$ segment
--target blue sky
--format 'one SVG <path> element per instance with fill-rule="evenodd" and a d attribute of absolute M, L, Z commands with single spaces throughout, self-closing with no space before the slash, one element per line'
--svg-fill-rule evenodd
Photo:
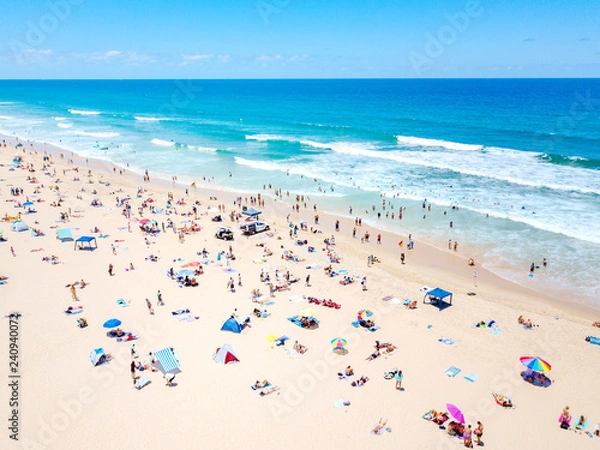
<path fill-rule="evenodd" d="M 600 29 L 596 23 L 600 15 L 600 0 L 459 0 L 245 0 L 64 0 L 0 0 L 2 23 L 0 30 L 0 78 L 256 78 L 437 77 L 600 77 Z"/>

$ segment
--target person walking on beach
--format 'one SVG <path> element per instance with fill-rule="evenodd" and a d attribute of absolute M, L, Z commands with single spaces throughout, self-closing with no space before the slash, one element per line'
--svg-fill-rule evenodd
<path fill-rule="evenodd" d="M 458 245 L 457 241 L 454 241 L 454 245 L 453 247 L 454 251 L 457 251 L 457 247 Z"/>
<path fill-rule="evenodd" d="M 402 391 L 402 387 L 401 386 L 403 378 L 403 375 L 401 369 L 394 374 L 394 376 L 396 383 L 396 389 Z"/>
<path fill-rule="evenodd" d="M 16 257 L 16 254 L 14 249 L 11 245 L 10 250 L 11 252 L 13 257 Z"/>
<path fill-rule="evenodd" d="M 77 295 L 76 288 L 74 284 L 72 284 L 70 288 L 71 292 L 72 298 L 74 301 L 78 301 L 79 300 Z"/>
<path fill-rule="evenodd" d="M 400 256 L 401 264 L 405 264 L 405 254 L 403 251 Z"/>
<path fill-rule="evenodd" d="M 135 346 L 135 344 L 132 344 L 131 349 L 131 355 L 132 359 L 138 358 L 137 357 L 137 352 Z M 133 361 L 132 362 L 133 364 Z"/>
<path fill-rule="evenodd" d="M 378 234 L 377 237 L 377 244 L 381 245 L 381 234 Z"/>
<path fill-rule="evenodd" d="M 362 289 L 363 291 L 367 291 L 367 280 L 366 276 L 364 276 L 361 281 Z"/>
<path fill-rule="evenodd" d="M 242 281 L 241 274 L 238 274 L 238 286 L 241 287 L 242 287 Z"/>
<path fill-rule="evenodd" d="M 306 278 L 305 287 L 309 287 L 310 285 L 310 274 L 308 274 Z"/>
<path fill-rule="evenodd" d="M 149 314 L 153 315 L 154 313 L 154 311 L 151 303 L 149 299 L 147 298 L 146 297 L 146 302 L 149 312 Z"/>
<path fill-rule="evenodd" d="M 532 262 L 530 266 L 530 274 L 533 274 L 535 269 L 535 263 Z"/>
<path fill-rule="evenodd" d="M 157 295 L 157 305 L 159 305 L 164 306 L 164 302 L 162 296 L 162 294 L 160 290 L 158 290 Z"/>
<path fill-rule="evenodd" d="M 230 277 L 227 284 L 227 290 L 228 288 L 230 292 L 234 292 L 235 290 L 235 285 L 234 281 L 232 277 Z"/>
<path fill-rule="evenodd" d="M 134 361 L 132 361 L 131 364 L 130 368 L 132 380 L 133 380 L 133 384 L 135 385 L 136 381 L 136 365 Z"/>
<path fill-rule="evenodd" d="M 113 265 L 111 264 L 109 264 L 108 269 L 109 276 L 113 276 Z"/>

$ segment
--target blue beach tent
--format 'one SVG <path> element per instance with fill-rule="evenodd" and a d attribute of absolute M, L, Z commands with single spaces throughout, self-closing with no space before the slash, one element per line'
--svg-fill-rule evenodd
<path fill-rule="evenodd" d="M 82 250 L 86 249 L 91 251 L 96 249 L 97 247 L 97 242 L 95 237 L 93 236 L 82 236 L 75 240 L 74 245 L 74 250 L 77 250 L 79 242 L 80 243 L 81 243 L 80 249 Z M 93 242 L 94 246 L 92 248 L 92 244 Z"/>
<path fill-rule="evenodd" d="M 452 300 L 453 294 L 440 288 L 435 288 L 435 289 L 427 291 L 423 300 L 423 304 L 430 304 L 438 307 L 440 311 L 445 308 L 452 305 Z"/>
<path fill-rule="evenodd" d="M 243 328 L 242 326 L 238 321 L 233 318 L 229 318 L 223 325 L 221 329 L 221 331 L 228 331 L 240 334 Z"/>

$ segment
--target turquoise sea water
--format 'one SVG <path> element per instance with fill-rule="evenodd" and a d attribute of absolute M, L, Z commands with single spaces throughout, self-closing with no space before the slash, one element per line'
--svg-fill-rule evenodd
<path fill-rule="evenodd" d="M 258 192 L 266 182 L 294 193 L 308 194 L 320 209 L 348 216 L 349 206 L 366 221 L 423 239 L 443 249 L 451 238 L 488 268 L 513 281 L 561 292 L 566 300 L 600 308 L 600 80 L 596 79 L 525 80 L 304 80 L 0 81 L 0 133 L 53 143 L 84 155 L 107 159 L 119 165 L 189 181 L 213 176 L 218 184 L 247 192 Z M 534 277 L 528 277 L 530 262 L 540 263 L 545 256 L 549 269 L 537 271 Z M 397 220 L 398 207 L 406 207 L 402 220 Z M 421 208 L 423 200 L 431 204 L 431 211 Z M 382 195 L 388 200 L 385 212 L 382 208 Z"/>

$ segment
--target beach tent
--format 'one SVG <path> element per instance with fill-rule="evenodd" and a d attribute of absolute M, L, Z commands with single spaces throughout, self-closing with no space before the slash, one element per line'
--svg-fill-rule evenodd
<path fill-rule="evenodd" d="M 87 249 L 91 251 L 97 248 L 97 242 L 95 237 L 93 236 L 82 236 L 75 240 L 74 245 L 74 250 L 77 250 L 78 246 L 78 243 L 81 243 L 81 249 Z M 94 245 L 92 248 L 92 241 Z M 87 248 L 86 246 L 87 243 Z"/>
<path fill-rule="evenodd" d="M 93 350 L 90 354 L 90 358 L 93 365 L 93 366 L 97 366 L 105 362 L 106 360 L 106 356 L 103 349 L 102 348 L 98 348 Z"/>
<path fill-rule="evenodd" d="M 57 230 L 57 239 L 61 240 L 61 242 L 70 241 L 74 240 L 73 239 L 72 232 L 70 228 L 63 228 Z"/>
<path fill-rule="evenodd" d="M 28 230 L 28 226 L 23 222 L 19 220 L 15 220 L 11 226 L 11 230 L 13 231 L 20 232 Z"/>
<path fill-rule="evenodd" d="M 224 344 L 223 346 L 217 349 L 215 354 L 212 358 L 218 363 L 227 364 L 237 362 L 240 360 L 234 355 L 233 350 L 229 344 Z"/>
<path fill-rule="evenodd" d="M 452 305 L 452 300 L 453 294 L 440 288 L 435 288 L 427 291 L 423 300 L 423 303 L 433 305 L 438 307 L 440 311 L 446 307 Z"/>
<path fill-rule="evenodd" d="M 221 331 L 230 331 L 238 334 L 241 333 L 241 332 L 243 328 L 241 324 L 234 318 L 229 318 L 223 325 L 221 329 Z"/>
<path fill-rule="evenodd" d="M 250 217 L 257 218 L 262 212 L 263 211 L 259 211 L 251 207 L 252 208 L 246 209 L 246 210 L 242 212 L 242 214 Z"/>
<path fill-rule="evenodd" d="M 173 352 L 172 348 L 168 347 L 153 353 L 156 359 L 154 366 L 164 374 L 177 374 L 182 372 L 179 366 L 179 362 L 176 358 Z"/>

